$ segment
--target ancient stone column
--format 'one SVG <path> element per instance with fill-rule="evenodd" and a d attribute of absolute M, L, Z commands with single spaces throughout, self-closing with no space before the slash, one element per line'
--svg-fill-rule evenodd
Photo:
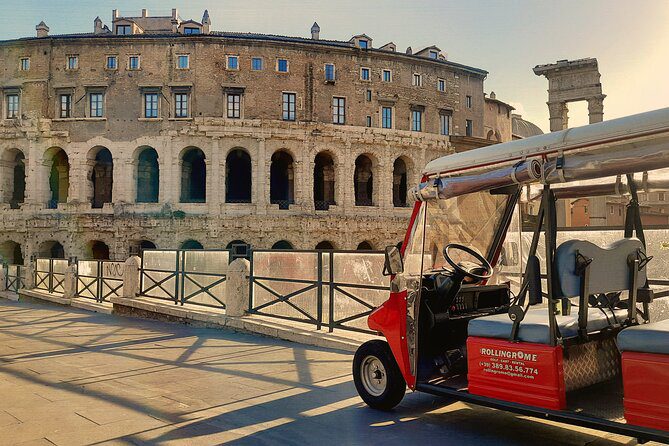
<path fill-rule="evenodd" d="M 547 104 L 549 108 L 550 130 L 551 132 L 556 131 L 560 131 L 566 129 L 568 124 L 567 118 L 567 108 L 565 102 L 548 102 Z"/>
<path fill-rule="evenodd" d="M 25 271 L 24 281 L 24 285 L 25 289 L 31 289 L 35 288 L 35 262 L 31 259 L 28 264 Z"/>
<path fill-rule="evenodd" d="M 606 95 L 599 95 L 587 99 L 588 104 L 589 118 L 589 124 L 603 122 L 603 101 Z"/>
<path fill-rule="evenodd" d="M 123 275 L 123 281 L 122 298 L 134 298 L 138 296 L 140 292 L 140 278 L 139 278 L 141 263 L 141 259 L 137 256 L 131 256 L 125 261 Z"/>
<path fill-rule="evenodd" d="M 226 315 L 239 317 L 244 315 L 248 309 L 249 297 L 249 284 L 250 264 L 247 259 L 239 258 L 229 264 L 227 274 L 225 285 Z"/>
<path fill-rule="evenodd" d="M 64 279 L 63 284 L 63 297 L 67 299 L 71 299 L 77 297 L 77 267 L 76 263 L 68 265 L 65 271 Z"/>

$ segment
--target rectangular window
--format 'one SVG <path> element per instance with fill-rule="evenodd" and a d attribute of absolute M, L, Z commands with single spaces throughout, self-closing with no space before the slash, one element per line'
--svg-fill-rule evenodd
<path fill-rule="evenodd" d="M 144 96 L 145 111 L 144 118 L 158 118 L 158 105 L 159 97 L 158 93 L 146 93 Z"/>
<path fill-rule="evenodd" d="M 238 70 L 239 68 L 238 60 L 238 56 L 227 56 L 227 69 L 230 70 Z"/>
<path fill-rule="evenodd" d="M 189 55 L 178 55 L 177 58 L 177 68 L 180 69 L 188 69 L 190 68 L 189 61 Z"/>
<path fill-rule="evenodd" d="M 117 57 L 118 56 L 107 56 L 106 61 L 106 69 L 111 70 L 116 70 L 118 66 Z"/>
<path fill-rule="evenodd" d="M 136 55 L 134 56 L 129 56 L 128 63 L 128 69 L 131 70 L 139 70 L 140 68 L 140 57 Z"/>
<path fill-rule="evenodd" d="M 411 130 L 417 132 L 421 132 L 422 130 L 422 111 L 418 110 L 413 110 L 412 113 L 412 119 Z"/>
<path fill-rule="evenodd" d="M 200 34 L 201 33 L 199 28 L 195 27 L 185 27 L 184 29 L 184 33 L 185 35 L 189 35 Z"/>
<path fill-rule="evenodd" d="M 466 136 L 473 136 L 473 121 L 468 119 L 466 121 Z"/>
<path fill-rule="evenodd" d="M 433 59 L 437 59 L 438 57 L 438 52 L 433 50 L 432 49 L 429 53 L 429 58 Z"/>
<path fill-rule="evenodd" d="M 333 115 L 333 124 L 345 124 L 345 98 L 339 97 L 333 97 L 332 105 Z"/>
<path fill-rule="evenodd" d="M 227 95 L 227 117 L 237 119 L 241 117 L 241 94 L 231 94 L 233 93 Z"/>
<path fill-rule="evenodd" d="M 189 93 L 175 93 L 175 118 L 189 118 Z"/>
<path fill-rule="evenodd" d="M 412 85 L 414 86 L 418 86 L 418 87 L 422 86 L 422 75 L 417 73 L 415 73 L 413 74 L 413 78 Z"/>
<path fill-rule="evenodd" d="M 261 58 L 255 57 L 257 58 L 252 58 L 252 70 L 256 71 L 260 71 L 263 70 L 263 59 Z"/>
<path fill-rule="evenodd" d="M 366 126 L 368 127 L 372 127 L 372 117 L 370 116 L 366 116 Z"/>
<path fill-rule="evenodd" d="M 466 107 L 468 108 L 472 108 L 472 96 L 468 95 L 466 97 Z"/>
<path fill-rule="evenodd" d="M 382 78 L 383 82 L 392 82 L 392 74 L 391 70 L 383 70 Z"/>
<path fill-rule="evenodd" d="M 450 133 L 450 116 L 446 114 L 441 114 L 440 117 L 440 134 L 443 135 L 449 135 Z"/>
<path fill-rule="evenodd" d="M 361 80 L 365 81 L 369 81 L 370 79 L 370 69 L 368 68 L 363 68 L 365 67 L 361 68 L 361 72 L 360 76 Z"/>
<path fill-rule="evenodd" d="M 294 121 L 296 118 L 296 93 L 283 93 L 282 119 L 288 121 Z"/>
<path fill-rule="evenodd" d="M 278 59 L 277 62 L 277 71 L 283 73 L 287 73 L 289 70 L 289 63 L 287 59 Z"/>
<path fill-rule="evenodd" d="M 78 69 L 78 56 L 74 55 L 72 55 L 67 57 L 67 69 L 70 70 L 74 70 Z"/>
<path fill-rule="evenodd" d="M 369 42 L 366 40 L 359 40 L 359 47 L 362 49 L 367 49 L 368 47 Z"/>
<path fill-rule="evenodd" d="M 392 127 L 392 107 L 383 107 L 382 110 L 382 128 L 391 129 Z"/>
<path fill-rule="evenodd" d="M 72 104 L 72 94 L 61 94 L 60 97 L 60 115 L 59 113 L 60 118 L 72 118 L 72 112 L 71 108 Z"/>
<path fill-rule="evenodd" d="M 443 79 L 438 79 L 438 91 L 443 92 L 445 91 L 445 80 Z"/>
<path fill-rule="evenodd" d="M 372 100 L 372 90 L 368 90 L 370 89 L 366 90 L 366 100 L 367 102 L 371 102 Z"/>
<path fill-rule="evenodd" d="M 130 25 L 117 25 L 116 28 L 116 34 L 119 35 L 128 35 L 132 34 Z"/>
<path fill-rule="evenodd" d="M 6 118 L 9 119 L 17 118 L 19 114 L 19 94 L 10 94 L 6 96 Z"/>
<path fill-rule="evenodd" d="M 89 93 L 89 100 L 90 110 L 89 117 L 99 118 L 104 116 L 103 109 L 103 102 L 104 98 L 102 93 Z"/>
<path fill-rule="evenodd" d="M 20 61 L 20 70 L 23 71 L 29 71 L 30 67 L 30 59 L 28 58 L 21 58 Z"/>
<path fill-rule="evenodd" d="M 663 192 L 659 192 L 658 195 L 658 200 L 661 201 L 665 201 L 665 193 Z"/>
<path fill-rule="evenodd" d="M 335 65 L 333 64 L 325 64 L 325 80 L 328 81 L 334 81 L 335 79 Z"/>

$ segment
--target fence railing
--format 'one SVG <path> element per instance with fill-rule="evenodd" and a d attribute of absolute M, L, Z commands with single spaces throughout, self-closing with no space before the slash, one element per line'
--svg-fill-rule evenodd
<path fill-rule="evenodd" d="M 186 303 L 211 307 L 225 308 L 225 286 L 230 250 L 143 250 L 140 277 L 140 294 L 145 297 L 171 301 L 182 306 Z"/>
<path fill-rule="evenodd" d="M 124 262 L 111 261 L 105 260 L 79 260 L 77 263 L 77 296 L 94 300 L 98 302 L 102 302 L 106 301 L 111 297 L 118 297 L 122 296 L 123 282 Z"/>
<path fill-rule="evenodd" d="M 261 250 L 252 250 L 249 291 L 249 313 L 312 324 L 319 330 L 325 326 L 331 333 L 334 329 L 371 333 L 366 324 L 366 316 L 389 297 L 389 279 L 382 275 L 384 256 L 383 252 L 339 251 Z"/>
<path fill-rule="evenodd" d="M 38 257 L 35 261 L 35 288 L 53 294 L 63 294 L 64 290 L 63 286 L 65 278 L 65 274 L 69 261 L 65 259 L 39 258 Z"/>
<path fill-rule="evenodd" d="M 10 291 L 17 292 L 21 289 L 25 288 L 25 274 L 26 268 L 22 265 L 6 265 L 5 284 L 5 288 Z"/>

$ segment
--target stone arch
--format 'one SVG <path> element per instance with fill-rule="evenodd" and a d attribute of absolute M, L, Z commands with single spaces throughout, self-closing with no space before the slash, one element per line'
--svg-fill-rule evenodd
<path fill-rule="evenodd" d="M 493 140 L 494 138 L 494 132 L 493 130 L 489 130 L 487 133 L 486 138 L 488 140 Z"/>
<path fill-rule="evenodd" d="M 50 240 L 43 242 L 39 245 L 38 252 L 38 257 L 65 259 L 65 254 L 63 245 L 59 242 L 55 240 Z"/>
<path fill-rule="evenodd" d="M 85 258 L 89 259 L 98 260 L 110 260 L 110 249 L 108 245 L 104 242 L 99 240 L 92 240 L 87 242 L 84 250 Z"/>
<path fill-rule="evenodd" d="M 354 182 L 355 206 L 374 206 L 374 173 L 375 167 L 371 156 L 366 154 L 361 154 L 355 159 Z"/>
<path fill-rule="evenodd" d="M 407 196 L 409 181 L 409 174 L 411 162 L 403 156 L 399 156 L 393 163 L 393 203 L 394 207 L 408 207 L 408 202 Z"/>
<path fill-rule="evenodd" d="M 149 146 L 142 146 L 137 150 L 135 159 L 136 165 L 135 177 L 136 193 L 136 203 L 155 203 L 159 202 L 160 176 L 160 169 L 158 160 L 159 156 L 156 150 Z"/>
<path fill-rule="evenodd" d="M 314 161 L 314 204 L 316 210 L 327 210 L 330 205 L 336 205 L 335 196 L 336 185 L 335 164 L 332 156 L 328 151 L 324 151 L 317 154 Z"/>
<path fill-rule="evenodd" d="M 21 244 L 11 240 L 8 240 L 0 243 L 0 263 L 24 265 L 24 259 Z"/>
<path fill-rule="evenodd" d="M 47 167 L 49 173 L 48 177 L 49 191 L 48 208 L 55 209 L 59 203 L 67 203 L 69 195 L 70 179 L 70 167 L 69 158 L 66 152 L 61 147 L 52 147 L 45 152 L 44 159 L 44 166 Z"/>
<path fill-rule="evenodd" d="M 196 147 L 188 147 L 182 152 L 181 161 L 181 189 L 180 202 L 185 203 L 202 203 L 206 202 L 206 170 L 205 155 L 203 151 Z"/>
<path fill-rule="evenodd" d="M 226 245 L 226 249 L 230 249 L 235 245 L 244 244 L 248 244 L 243 240 L 235 239 L 237 240 L 233 240 Z"/>
<path fill-rule="evenodd" d="M 104 204 L 112 202 L 113 176 L 113 160 L 111 152 L 105 146 L 95 146 L 89 150 L 87 157 L 87 162 L 88 170 L 87 177 L 89 184 L 89 199 L 93 208 L 102 208 Z"/>
<path fill-rule="evenodd" d="M 271 249 L 284 250 L 290 250 L 294 249 L 293 244 L 286 240 L 279 240 L 273 244 Z"/>
<path fill-rule="evenodd" d="M 252 199 L 252 164 L 250 155 L 245 149 L 239 148 L 235 148 L 229 152 L 226 158 L 226 175 L 225 179 L 226 189 L 225 203 L 251 203 Z"/>
<path fill-rule="evenodd" d="M 271 156 L 270 177 L 270 203 L 274 204 L 278 204 L 281 209 L 287 209 L 289 205 L 294 203 L 294 164 L 293 157 L 286 150 L 278 150 Z"/>
<path fill-rule="evenodd" d="M 361 251 L 372 251 L 374 248 L 372 243 L 366 240 L 363 240 L 365 241 L 360 242 L 357 247 L 356 250 Z"/>
<path fill-rule="evenodd" d="M 316 251 L 317 250 L 331 250 L 335 249 L 334 244 L 328 240 L 324 240 L 320 242 L 315 246 Z"/>
<path fill-rule="evenodd" d="M 2 203 L 8 203 L 12 209 L 18 209 L 25 199 L 26 179 L 26 162 L 24 153 L 20 149 L 13 148 L 4 151 L 0 160 L 0 178 L 2 182 L 0 185 L 0 192 L 2 195 Z"/>
<path fill-rule="evenodd" d="M 204 246 L 198 241 L 193 239 L 190 239 L 186 240 L 181 244 L 180 249 L 187 250 L 199 250 L 204 249 Z"/>

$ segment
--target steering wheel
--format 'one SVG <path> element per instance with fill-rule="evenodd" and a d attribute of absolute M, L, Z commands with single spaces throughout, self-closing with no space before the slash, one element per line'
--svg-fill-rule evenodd
<path fill-rule="evenodd" d="M 487 260 L 480 254 L 471 248 L 459 244 L 451 243 L 443 248 L 443 254 L 445 259 L 451 267 L 453 267 L 456 272 L 477 281 L 481 281 L 489 279 L 493 273 L 493 268 Z M 449 253 L 451 249 L 459 250 L 471 255 L 473 257 L 480 262 L 479 266 L 485 270 L 485 274 L 476 274 L 465 269 L 458 264 L 450 257 Z"/>

